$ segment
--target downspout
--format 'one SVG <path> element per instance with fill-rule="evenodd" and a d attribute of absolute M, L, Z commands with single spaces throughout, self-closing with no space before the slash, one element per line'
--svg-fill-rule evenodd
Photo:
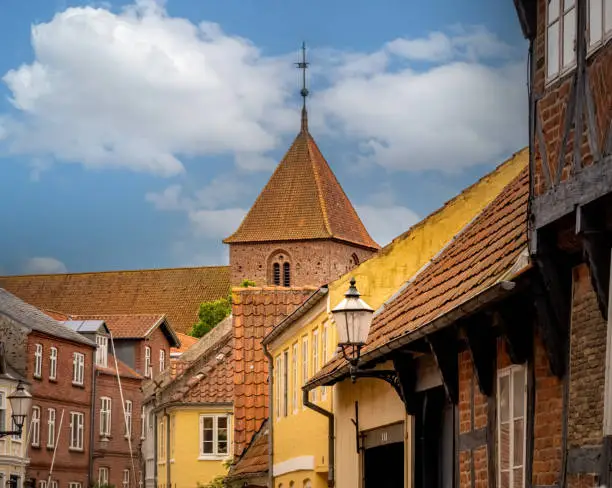
<path fill-rule="evenodd" d="M 153 468 L 153 472 L 154 488 L 157 488 L 158 484 L 158 429 L 158 422 L 156 409 L 152 408 L 149 414 L 148 418 L 150 423 L 150 415 L 153 415 Z M 146 466 L 146 459 L 145 464 Z M 146 467 L 145 472 L 146 474 Z"/>
<path fill-rule="evenodd" d="M 274 458 L 273 453 L 273 427 L 274 423 L 273 414 L 273 384 L 274 372 L 273 359 L 267 348 L 266 344 L 262 344 L 264 354 L 268 361 L 268 389 L 269 409 L 268 442 L 269 471 L 268 476 L 268 486 L 271 488 L 274 486 L 273 479 L 274 481 L 273 472 L 273 462 Z"/>
<path fill-rule="evenodd" d="M 331 488 L 335 486 L 335 474 L 334 470 L 335 462 L 334 439 L 335 441 L 334 432 L 335 427 L 334 422 L 334 415 L 332 412 L 328 411 L 309 401 L 309 390 L 303 389 L 303 405 L 326 417 L 328 418 L 328 484 L 327 486 Z"/>
<path fill-rule="evenodd" d="M 166 427 L 165 425 L 166 433 L 166 451 L 165 455 L 166 471 L 166 484 L 167 488 L 171 488 L 172 484 L 171 483 L 171 477 L 170 454 L 170 416 L 164 407 L 164 417 L 166 421 Z"/>
<path fill-rule="evenodd" d="M 92 367 L 92 382 L 91 405 L 92 405 L 90 419 L 90 438 L 89 461 L 88 487 L 93 484 L 94 474 L 94 447 L 95 437 L 94 430 L 95 432 L 96 393 L 97 377 L 98 379 L 99 372 L 96 368 L 94 360 Z"/>

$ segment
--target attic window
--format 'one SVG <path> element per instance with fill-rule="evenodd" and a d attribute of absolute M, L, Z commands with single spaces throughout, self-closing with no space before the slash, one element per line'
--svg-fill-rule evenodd
<path fill-rule="evenodd" d="M 100 335 L 97 335 L 96 338 L 97 347 L 96 354 L 96 365 L 103 367 L 107 367 L 108 361 L 107 363 L 108 351 L 108 337 Z"/>

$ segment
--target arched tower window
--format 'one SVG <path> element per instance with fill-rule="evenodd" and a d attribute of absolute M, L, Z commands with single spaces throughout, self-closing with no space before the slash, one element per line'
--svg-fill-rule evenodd
<path fill-rule="evenodd" d="M 351 257 L 354 265 L 356 266 L 359 265 L 359 258 L 356 253 L 353 253 Z"/>
<path fill-rule="evenodd" d="M 278 262 L 274 262 L 276 263 L 273 263 L 273 284 L 280 287 L 281 281 L 280 265 Z"/>
<path fill-rule="evenodd" d="M 286 261 L 286 262 L 283 263 L 283 286 L 288 287 L 290 287 L 291 280 L 290 273 L 290 263 Z"/>

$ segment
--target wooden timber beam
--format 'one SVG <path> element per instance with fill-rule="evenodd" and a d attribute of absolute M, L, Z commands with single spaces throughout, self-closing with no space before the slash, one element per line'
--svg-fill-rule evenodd
<path fill-rule="evenodd" d="M 583 256 L 590 270 L 591 282 L 597 296 L 598 304 L 604 320 L 607 320 L 608 314 L 609 280 L 610 280 L 611 242 L 610 235 L 606 228 L 604 215 L 601 208 L 591 206 L 578 206 L 576 210 L 576 234 L 582 238 Z"/>
<path fill-rule="evenodd" d="M 447 395 L 451 402 L 456 405 L 458 402 L 459 391 L 458 384 L 458 343 L 457 332 L 454 327 L 449 327 L 433 333 L 426 337 L 441 375 Z"/>
<path fill-rule="evenodd" d="M 483 314 L 479 314 L 471 319 L 461 326 L 464 331 L 479 385 L 480 392 L 488 397 L 492 395 L 494 388 L 494 381 L 496 369 L 497 345 L 496 338 L 492 326 L 492 320 L 490 316 Z"/>
<path fill-rule="evenodd" d="M 531 304 L 521 295 L 515 295 L 501 303 L 497 311 L 498 324 L 508 347 L 508 351 L 511 361 L 515 364 L 523 364 L 528 360 L 532 353 L 533 341 L 533 317 Z"/>
<path fill-rule="evenodd" d="M 397 377 L 397 381 L 401 389 L 406 412 L 410 415 L 416 415 L 420 408 L 421 403 L 419 397 L 416 393 L 416 383 L 417 377 L 416 362 L 411 354 L 401 353 L 393 356 L 392 360 Z"/>

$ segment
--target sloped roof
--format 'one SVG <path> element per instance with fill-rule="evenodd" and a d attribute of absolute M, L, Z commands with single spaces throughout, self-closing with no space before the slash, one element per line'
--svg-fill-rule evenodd
<path fill-rule="evenodd" d="M 180 355 L 185 353 L 189 349 L 198 342 L 198 338 L 180 332 L 176 332 L 176 335 L 180 342 L 180 347 L 176 348 L 171 348 L 171 355 L 178 354 Z"/>
<path fill-rule="evenodd" d="M 516 266 L 517 262 L 527 264 L 526 260 L 520 258 L 527 245 L 526 225 L 528 190 L 528 170 L 523 170 L 460 234 L 402 291 L 373 319 L 368 340 L 362 351 L 363 361 L 367 361 L 393 349 L 393 342 L 414 332 L 463 305 L 472 298 L 486 291 L 518 269 L 526 266 Z M 347 366 L 345 359 L 338 357 L 331 361 L 308 382 L 308 386 L 336 381 Z"/>
<path fill-rule="evenodd" d="M 131 339 L 138 339 L 145 338 L 159 326 L 163 326 L 168 330 L 167 334 L 173 337 L 175 342 L 178 342 L 178 338 L 167 322 L 165 315 L 161 314 L 95 314 L 91 315 L 87 314 L 70 315 L 71 320 L 103 320 L 111 331 L 114 338 Z"/>
<path fill-rule="evenodd" d="M 113 376 L 117 375 L 116 374 L 116 367 L 118 367 L 119 375 L 124 378 L 128 378 L 133 379 L 142 380 L 144 377 L 137 372 L 126 364 L 120 360 L 116 360 L 116 359 L 112 354 L 108 354 L 108 363 L 107 367 L 96 365 L 96 369 L 100 371 L 101 373 Z"/>
<path fill-rule="evenodd" d="M 108 334 L 109 330 L 104 321 L 102 320 L 64 320 L 59 322 L 63 323 L 62 324 L 81 334 L 92 333 L 99 333 L 99 332 Z"/>
<path fill-rule="evenodd" d="M 239 479 L 246 479 L 254 477 L 262 477 L 267 475 L 269 467 L 269 455 L 268 442 L 269 438 L 268 419 L 262 423 L 262 425 L 250 443 L 238 460 L 230 469 L 228 476 L 228 481 L 235 481 Z"/>
<path fill-rule="evenodd" d="M 379 245 L 370 236 L 308 130 L 304 127 L 297 136 L 236 232 L 223 241 L 229 243 L 323 239 L 335 239 L 371 249 L 379 249 Z"/>
<path fill-rule="evenodd" d="M 94 347 L 97 347 L 95 343 L 50 317 L 35 307 L 31 305 L 4 289 L 0 287 L 0 315 L 4 315 L 17 322 L 29 329 L 51 336 L 60 338 Z"/>
<path fill-rule="evenodd" d="M 204 302 L 226 297 L 230 290 L 229 266 L 216 267 L 199 267 L 82 273 L 45 275 L 0 276 L 0 286 L 29 303 L 41 308 L 68 314 L 149 314 L 166 315 L 173 328 L 181 332 L 188 332 L 198 319 L 199 305 Z"/>

